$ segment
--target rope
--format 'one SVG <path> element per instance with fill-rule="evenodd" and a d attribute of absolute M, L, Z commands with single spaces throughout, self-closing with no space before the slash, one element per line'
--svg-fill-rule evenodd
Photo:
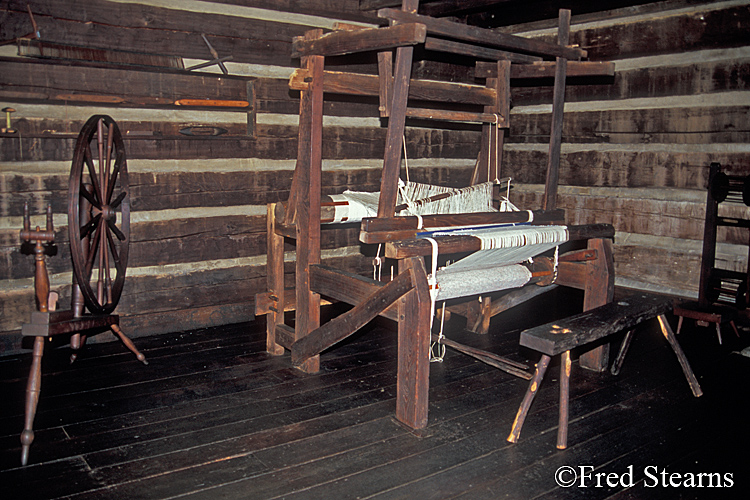
<path fill-rule="evenodd" d="M 381 280 L 382 262 L 380 255 L 382 244 L 378 244 L 376 256 L 373 260 L 373 280 L 379 281 Z"/>

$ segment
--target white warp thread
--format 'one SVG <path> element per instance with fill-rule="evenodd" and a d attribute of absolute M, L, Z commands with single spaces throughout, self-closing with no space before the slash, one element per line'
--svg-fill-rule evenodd
<path fill-rule="evenodd" d="M 407 209 L 400 211 L 397 215 L 403 216 L 414 215 L 448 214 L 486 212 L 495 212 L 492 202 L 493 183 L 485 183 L 463 188 L 448 188 L 412 182 L 408 182 L 400 186 L 397 204 L 407 204 Z M 380 192 L 364 192 L 347 190 L 341 194 L 329 196 L 335 202 L 333 222 L 357 222 L 366 217 L 376 217 Z M 434 201 L 424 201 L 429 197 L 444 193 L 453 193 L 449 197 Z"/>
<path fill-rule="evenodd" d="M 408 182 L 398 190 L 400 197 L 399 204 L 408 204 L 407 210 L 401 211 L 399 215 L 420 215 L 495 212 L 492 199 L 493 183 L 489 182 L 470 186 L 463 188 L 449 188 L 412 182 Z M 451 195 L 443 199 L 432 201 L 426 201 L 429 197 L 450 192 Z"/>

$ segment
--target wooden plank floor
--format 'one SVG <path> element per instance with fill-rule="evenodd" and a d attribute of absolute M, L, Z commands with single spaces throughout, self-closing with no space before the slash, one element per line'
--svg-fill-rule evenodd
<path fill-rule="evenodd" d="M 675 358 L 653 322 L 642 326 L 619 376 L 589 373 L 573 365 L 569 448 L 561 452 L 555 448 L 558 388 L 556 370 L 552 367 L 541 388 L 517 445 L 505 441 L 527 383 L 451 350 L 444 362 L 431 365 L 430 422 L 426 435 L 417 437 L 392 420 L 395 407 L 395 328 L 387 322 L 376 323 L 322 356 L 320 374 L 306 375 L 290 367 L 289 356 L 273 357 L 264 352 L 264 323 L 259 322 L 135 339 L 151 364 L 143 366 L 117 342 L 93 344 L 71 367 L 67 348 L 46 349 L 42 390 L 29 466 L 21 468 L 19 438 L 30 355 L 0 358 L 2 406 L 0 410 L 0 499 L 155 499 L 178 498 L 201 499 L 338 499 L 361 498 L 394 499 L 538 499 L 743 498 L 747 490 L 748 414 L 750 359 L 731 353 L 748 343 L 747 333 L 738 341 L 727 329 L 724 346 L 719 346 L 711 330 L 690 326 L 679 338 L 706 394 L 694 399 Z M 565 308 L 547 298 L 492 325 L 507 334 L 479 336 L 451 328 L 451 336 L 520 360 L 534 362 L 539 356 L 518 349 L 518 329 L 564 314 Z M 732 488 L 707 487 L 711 478 L 704 476 L 702 488 L 676 487 L 699 473 L 730 474 Z M 565 489 L 556 483 L 557 472 L 564 481 L 578 473 L 578 483 Z M 581 480 L 582 469 L 592 475 Z"/>

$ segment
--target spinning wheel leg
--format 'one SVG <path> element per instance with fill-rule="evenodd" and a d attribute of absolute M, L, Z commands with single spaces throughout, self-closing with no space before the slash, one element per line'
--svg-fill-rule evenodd
<path fill-rule="evenodd" d="M 41 363 L 44 347 L 45 337 L 37 336 L 34 343 L 31 367 L 26 392 L 24 427 L 20 438 L 22 446 L 21 462 L 24 467 L 28 463 L 29 449 L 34 439 L 33 425 L 41 388 Z"/>
<path fill-rule="evenodd" d="M 143 354 L 137 349 L 133 343 L 124 333 L 117 324 L 112 324 L 110 327 L 113 332 L 120 340 L 130 351 L 134 353 L 138 360 L 142 362 L 144 365 L 148 365 L 148 362 Z"/>

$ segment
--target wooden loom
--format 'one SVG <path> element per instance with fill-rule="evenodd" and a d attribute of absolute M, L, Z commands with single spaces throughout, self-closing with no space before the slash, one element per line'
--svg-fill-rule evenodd
<path fill-rule="evenodd" d="M 427 426 L 431 299 L 423 257 L 432 253 L 432 243 L 416 238 L 419 227 L 426 228 L 522 222 L 529 216 L 526 212 L 473 213 L 395 218 L 405 118 L 482 123 L 484 131 L 473 182 L 500 171 L 500 157 L 488 154 L 489 128 L 496 125 L 501 132 L 509 126 L 510 82 L 513 78 L 554 77 L 554 97 L 548 166 L 543 207 L 532 212 L 536 224 L 563 224 L 564 212 L 555 208 L 565 85 L 567 75 L 613 75 L 613 64 L 581 62 L 587 52 L 568 46 L 570 11 L 560 11 L 559 45 L 551 44 L 415 14 L 419 0 L 405 0 L 401 10 L 383 9 L 377 13 L 391 22 L 388 28 L 358 29 L 347 26 L 324 35 L 320 29 L 294 40 L 293 55 L 301 57 L 301 67 L 290 79 L 290 87 L 301 92 L 298 155 L 288 203 L 268 205 L 268 292 L 256 297 L 256 314 L 267 314 L 267 350 L 277 355 L 291 349 L 292 364 L 309 373 L 319 370 L 319 353 L 342 340 L 379 315 L 398 322 L 397 420 L 416 430 Z M 321 207 L 322 125 L 324 92 L 379 97 L 381 115 L 388 118 L 388 125 L 377 217 L 362 219 L 360 241 L 385 245 L 385 256 L 397 260 L 399 272 L 391 282 L 384 283 L 320 264 L 321 211 L 327 219 L 326 206 Z M 612 225 L 568 226 L 569 240 L 587 240 L 587 248 L 561 255 L 555 274 L 550 259 L 535 259 L 531 283 L 564 285 L 585 290 L 585 310 L 610 302 L 613 294 Z M 496 62 L 477 64 L 477 73 L 487 78 L 485 86 L 410 79 L 415 44 L 430 50 L 459 54 Z M 367 51 L 378 51 L 378 76 L 324 70 L 325 57 Z M 463 236 L 435 236 L 440 254 L 475 251 L 481 247 L 477 237 Z M 540 287 L 527 286 L 511 292 L 483 312 L 485 319 L 539 294 Z M 284 237 L 296 239 L 296 271 L 294 296 L 284 293 Z M 321 296 L 354 305 L 351 310 L 324 324 L 320 324 Z M 472 104 L 474 112 L 407 107 L 407 100 Z M 583 355 L 581 364 L 599 372 L 607 368 L 607 345 Z M 465 351 L 520 376 L 527 374 L 494 355 L 466 347 Z M 296 309 L 295 328 L 284 323 L 284 310 Z"/>

